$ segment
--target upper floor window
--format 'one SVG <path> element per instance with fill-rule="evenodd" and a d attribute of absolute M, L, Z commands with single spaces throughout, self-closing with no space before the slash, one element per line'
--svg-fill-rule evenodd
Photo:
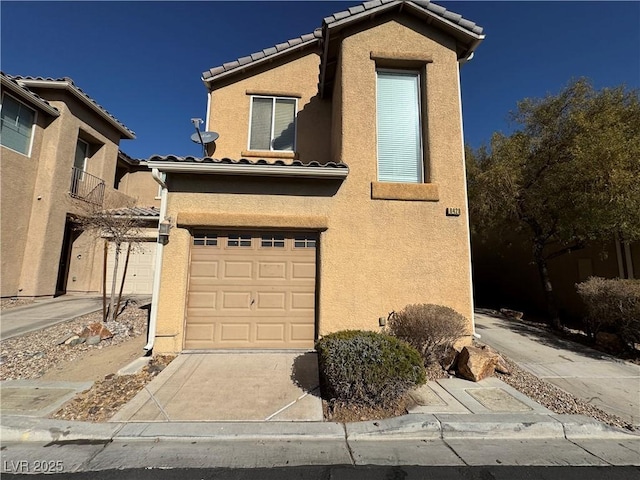
<path fill-rule="evenodd" d="M 81 139 L 78 139 L 77 142 L 74 161 L 74 167 L 85 173 L 86 169 L 87 158 L 89 157 L 89 144 L 85 141 Z"/>
<path fill-rule="evenodd" d="M 33 133 L 33 128 L 35 121 L 35 111 L 12 97 L 7 95 L 2 95 L 1 113 L 0 142 L 3 146 L 28 156 L 31 148 L 31 140 Z"/>
<path fill-rule="evenodd" d="M 282 151 L 294 151 L 295 141 L 297 99 L 293 98 L 253 96 L 251 100 L 251 112 L 249 138 L 249 150 Z"/>
<path fill-rule="evenodd" d="M 420 100 L 420 74 L 416 72 L 395 70 L 385 70 L 379 69 L 377 73 L 377 134 L 378 180 L 386 182 L 413 183 L 422 183 L 424 179 L 424 172 L 422 146 L 422 130 Z"/>

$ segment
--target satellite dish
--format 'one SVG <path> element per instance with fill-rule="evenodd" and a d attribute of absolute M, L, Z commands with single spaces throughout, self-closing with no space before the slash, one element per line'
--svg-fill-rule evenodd
<path fill-rule="evenodd" d="M 195 143 L 209 144 L 215 141 L 219 138 L 219 134 L 216 132 L 212 132 L 206 131 L 204 132 L 196 132 L 190 136 L 191 140 Z"/>

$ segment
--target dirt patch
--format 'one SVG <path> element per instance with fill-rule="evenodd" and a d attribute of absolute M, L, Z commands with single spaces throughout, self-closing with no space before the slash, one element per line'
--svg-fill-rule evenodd
<path fill-rule="evenodd" d="M 59 362 L 39 379 L 50 381 L 97 381 L 127 365 L 145 354 L 143 348 L 146 342 L 146 337 L 142 335 L 129 339 L 122 343 L 108 348 L 89 350 L 82 356 L 80 362 L 78 359 Z"/>
<path fill-rule="evenodd" d="M 144 367 L 141 373 L 133 375 L 118 376 L 110 373 L 102 380 L 98 381 L 88 390 L 79 394 L 64 405 L 56 412 L 49 417 L 51 418 L 69 420 L 97 422 L 104 422 L 108 420 L 123 406 L 128 402 L 169 364 L 176 357 L 159 355 L 153 358 L 148 365 Z"/>

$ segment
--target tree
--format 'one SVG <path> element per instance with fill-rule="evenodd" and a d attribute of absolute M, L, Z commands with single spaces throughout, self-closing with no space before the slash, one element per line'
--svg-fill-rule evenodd
<path fill-rule="evenodd" d="M 475 231 L 483 230 L 495 233 L 504 228 L 524 233 L 530 242 L 532 258 L 538 268 L 552 326 L 561 328 L 560 319 L 548 270 L 549 260 L 585 247 L 589 241 L 612 240 L 616 236 L 625 241 L 634 241 L 640 238 L 640 104 L 637 90 L 628 90 L 624 86 L 595 90 L 588 80 L 580 79 L 572 82 L 558 94 L 538 99 L 525 99 L 518 103 L 516 111 L 509 115 L 517 128 L 509 135 L 494 133 L 489 147 L 468 152 L 468 181 L 471 222 Z"/>
<path fill-rule="evenodd" d="M 134 216 L 126 214 L 126 209 L 132 205 L 123 203 L 110 205 L 106 207 L 91 204 L 87 204 L 84 212 L 80 215 L 75 215 L 73 219 L 77 229 L 88 232 L 99 238 L 105 238 L 105 268 L 103 272 L 103 286 L 106 281 L 106 242 L 110 241 L 114 247 L 114 262 L 108 312 L 104 312 L 103 322 L 108 320 L 116 321 L 122 294 L 122 289 L 126 276 L 126 269 L 131 249 L 135 247 L 141 232 L 140 221 Z M 117 275 L 124 242 L 129 244 L 126 254 L 125 267 L 120 288 L 117 295 Z M 105 288 L 102 295 L 106 295 Z"/>

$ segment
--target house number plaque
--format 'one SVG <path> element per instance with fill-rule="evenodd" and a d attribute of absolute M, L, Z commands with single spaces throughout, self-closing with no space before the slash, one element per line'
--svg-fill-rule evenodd
<path fill-rule="evenodd" d="M 446 209 L 446 216 L 460 216 L 461 214 L 461 210 L 460 208 L 448 207 Z"/>

